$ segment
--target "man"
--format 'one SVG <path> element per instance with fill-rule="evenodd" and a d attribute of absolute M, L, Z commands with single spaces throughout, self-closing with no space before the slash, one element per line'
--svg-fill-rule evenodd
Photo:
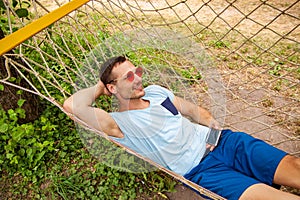
<path fill-rule="evenodd" d="M 284 185 L 300 189 L 300 159 L 292 156 L 244 133 L 234 133 L 229 130 L 223 130 L 217 147 L 206 144 L 205 140 L 210 127 L 218 128 L 217 123 L 208 111 L 177 96 L 168 90 L 159 86 L 149 86 L 144 89 L 142 85 L 142 68 L 136 68 L 126 57 L 118 56 L 110 59 L 103 64 L 100 73 L 100 80 L 95 86 L 78 91 L 66 100 L 64 104 L 65 110 L 75 115 L 93 127 L 104 132 L 122 144 L 142 155 L 149 158 L 163 166 L 212 191 L 228 199 L 300 199 L 295 195 L 283 192 L 272 187 L 273 184 Z M 118 112 L 108 113 L 101 109 L 92 107 L 92 103 L 101 95 L 114 95 L 118 101 Z M 183 116 L 192 117 L 193 123 Z M 208 148 L 211 152 L 205 155 Z"/>

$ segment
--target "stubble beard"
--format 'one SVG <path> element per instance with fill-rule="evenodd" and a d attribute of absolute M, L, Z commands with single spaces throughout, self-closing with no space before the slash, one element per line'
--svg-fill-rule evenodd
<path fill-rule="evenodd" d="M 144 95 L 145 97 L 145 93 L 144 89 L 140 90 L 137 90 L 135 89 L 130 98 L 130 100 L 139 99 L 143 97 Z M 135 92 L 138 91 L 138 93 Z"/>

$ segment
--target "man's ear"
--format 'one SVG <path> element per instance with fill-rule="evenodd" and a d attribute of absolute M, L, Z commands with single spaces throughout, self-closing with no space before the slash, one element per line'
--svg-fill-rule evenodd
<path fill-rule="evenodd" d="M 116 86 L 112 84 L 107 84 L 106 86 L 108 90 L 111 94 L 116 94 L 117 92 Z"/>

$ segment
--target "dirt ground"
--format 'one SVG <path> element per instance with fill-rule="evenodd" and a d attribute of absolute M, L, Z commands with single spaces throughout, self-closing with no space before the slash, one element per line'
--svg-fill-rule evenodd
<path fill-rule="evenodd" d="M 175 186 L 176 192 L 172 193 L 168 193 L 166 194 L 169 200 L 201 200 L 205 199 L 203 198 L 199 195 L 190 189 L 182 185 L 177 185 Z"/>

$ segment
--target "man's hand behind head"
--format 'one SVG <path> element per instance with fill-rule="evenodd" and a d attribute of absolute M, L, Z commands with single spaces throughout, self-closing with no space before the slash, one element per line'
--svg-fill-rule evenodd
<path fill-rule="evenodd" d="M 105 86 L 103 82 L 100 80 L 99 80 L 96 86 L 98 92 L 98 96 L 105 95 L 110 96 L 112 95 Z"/>

